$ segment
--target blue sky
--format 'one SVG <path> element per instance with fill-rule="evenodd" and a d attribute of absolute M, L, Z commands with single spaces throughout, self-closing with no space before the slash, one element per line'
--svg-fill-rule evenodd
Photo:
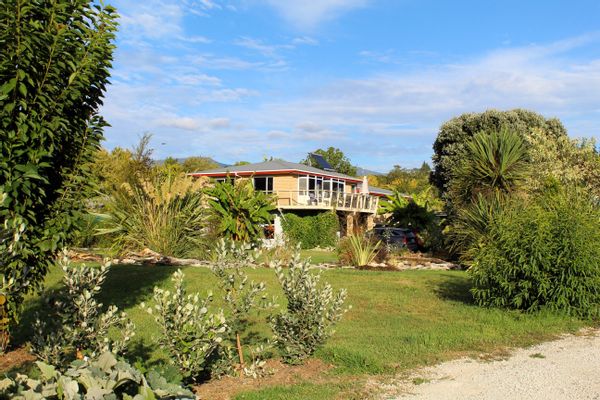
<path fill-rule="evenodd" d="M 204 155 L 229 164 L 239 160 L 260 161 L 268 155 L 298 162 L 309 151 L 330 146 L 340 147 L 356 165 L 381 171 L 388 171 L 395 164 L 411 168 L 431 159 L 431 147 L 439 127 L 445 120 L 465 112 L 478 112 L 488 109 L 526 108 L 561 119 L 573 137 L 600 135 L 600 1 L 531 0 L 527 1 L 357 0 L 150 0 L 144 1 L 112 0 L 122 16 L 112 77 L 102 112 L 112 127 L 105 130 L 105 147 L 132 147 L 144 132 L 152 132 L 156 158 Z"/>

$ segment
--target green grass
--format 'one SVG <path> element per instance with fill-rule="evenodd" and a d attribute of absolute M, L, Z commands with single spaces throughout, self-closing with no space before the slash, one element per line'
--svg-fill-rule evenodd
<path fill-rule="evenodd" d="M 338 262 L 338 257 L 335 251 L 315 249 L 311 249 L 309 250 L 301 250 L 300 254 L 304 258 L 310 258 L 312 264 L 316 264 L 327 263 L 334 264 Z"/>
<path fill-rule="evenodd" d="M 489 352 L 506 347 L 531 345 L 563 332 L 572 332 L 585 325 L 585 321 L 549 313 L 526 314 L 508 310 L 480 308 L 473 304 L 469 292 L 470 284 L 466 273 L 459 271 L 428 271 L 380 272 L 339 269 L 325 271 L 322 277 L 336 287 L 348 289 L 348 304 L 352 306 L 338 326 L 335 334 L 323 349 L 319 350 L 316 356 L 335 365 L 331 379 L 343 379 L 343 375 L 355 376 L 393 373 L 420 366 L 432 364 L 462 355 Z M 148 360 L 149 364 L 164 362 L 166 355 L 156 344 L 157 328 L 151 316 L 144 312 L 138 304 L 151 299 L 153 285 L 170 286 L 170 276 L 177 268 L 160 266 L 127 266 L 119 265 L 112 268 L 102 293 L 101 300 L 105 305 L 114 304 L 126 310 L 137 326 L 133 356 Z M 347 389 L 341 384 L 307 384 L 270 388 L 238 397 L 238 399 L 294 399 L 299 398 L 328 399 Z M 216 280 L 206 268 L 183 267 L 190 292 L 206 293 L 210 289 L 215 290 Z M 275 295 L 282 301 L 282 295 L 278 288 L 274 271 L 267 269 L 248 270 L 251 279 L 265 281 L 271 296 Z M 18 341 L 26 338 L 33 311 L 40 308 L 38 299 L 30 297 L 26 303 L 22 329 L 15 334 Z M 62 273 L 55 267 L 47 277 L 48 287 L 57 287 Z M 268 327 L 262 318 L 258 320 L 257 334 L 264 337 L 270 333 Z"/>
<path fill-rule="evenodd" d="M 256 391 L 243 393 L 236 396 L 234 400 L 262 400 L 269 399 L 292 400 L 304 400 L 308 399 L 315 400 L 326 400 L 334 398 L 342 391 L 344 391 L 349 386 L 341 384 L 313 384 L 304 382 L 293 386 L 276 386 Z"/>

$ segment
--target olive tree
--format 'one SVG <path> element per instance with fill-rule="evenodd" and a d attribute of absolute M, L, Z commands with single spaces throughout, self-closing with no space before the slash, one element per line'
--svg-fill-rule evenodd
<path fill-rule="evenodd" d="M 85 204 L 84 198 L 89 189 L 89 163 L 103 136 L 102 129 L 106 124 L 98 113 L 109 77 L 117 25 L 115 9 L 100 2 L 84 0 L 34 0 L 30 1 L 4 0 L 0 4 L 0 141 L 0 274 L 10 285 L 7 291 L 9 316 L 12 324 L 17 320 L 18 308 L 25 294 L 40 288 L 49 265 L 53 263 L 58 252 L 76 229 L 77 221 Z"/>

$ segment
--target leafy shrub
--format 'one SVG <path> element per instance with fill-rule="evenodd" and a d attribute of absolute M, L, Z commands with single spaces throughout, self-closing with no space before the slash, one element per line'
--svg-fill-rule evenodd
<path fill-rule="evenodd" d="M 276 273 L 287 301 L 287 308 L 285 312 L 270 317 L 270 324 L 273 330 L 275 342 L 285 362 L 293 364 L 300 363 L 315 352 L 317 348 L 323 345 L 333 332 L 332 328 L 341 318 L 345 311 L 342 307 L 346 297 L 346 289 L 335 292 L 330 284 L 320 285 L 320 274 L 311 272 L 308 260 L 301 261 L 299 253 L 297 253 L 289 265 L 286 273 L 281 264 L 275 265 Z"/>
<path fill-rule="evenodd" d="M 33 352 L 42 360 L 60 367 L 65 367 L 80 354 L 94 357 L 107 351 L 111 351 L 117 354 L 124 352 L 129 341 L 134 334 L 134 326 L 124 312 L 119 313 L 118 308 L 112 305 L 101 314 L 102 304 L 97 302 L 96 297 L 99 293 L 109 271 L 110 263 L 106 261 L 101 267 L 72 266 L 65 252 L 59 262 L 64 273 L 63 281 L 65 288 L 50 305 L 52 309 L 50 316 L 42 321 L 38 317 L 34 324 L 34 333 L 31 344 Z M 118 338 L 113 340 L 108 332 L 112 329 L 118 333 Z"/>
<path fill-rule="evenodd" d="M 573 188 L 555 188 L 526 204 L 515 202 L 498 214 L 489 228 L 489 239 L 476 249 L 471 273 L 474 284 L 473 295 L 480 305 L 512 307 L 529 311 L 546 308 L 580 316 L 599 316 L 600 309 L 600 212 L 582 192 Z"/>
<path fill-rule="evenodd" d="M 105 352 L 96 359 L 88 361 L 78 360 L 73 362 L 65 373 L 61 374 L 55 367 L 42 362 L 36 362 L 40 375 L 40 379 L 33 379 L 25 375 L 17 374 L 13 377 L 8 377 L 0 381 L 0 398 L 20 400 L 39 399 L 126 399 L 147 400 L 173 398 L 188 399 L 195 399 L 193 393 L 177 385 L 167 383 L 165 379 L 155 373 L 151 373 L 146 377 L 140 372 L 125 362 L 117 360 L 111 352 Z"/>
<path fill-rule="evenodd" d="M 204 247 L 205 229 L 208 224 L 206 206 L 202 192 L 203 182 L 181 174 L 157 174 L 150 179 L 141 178 L 137 183 L 121 185 L 114 193 L 106 205 L 107 212 L 103 215 L 104 225 L 100 233 L 113 235 L 115 248 L 122 250 L 140 250 L 146 247 L 163 255 L 179 257 L 184 257 Z"/>
<path fill-rule="evenodd" d="M 0 103 L 0 229 L 0 273 L 14 282 L 7 293 L 6 307 L 11 325 L 16 322 L 25 295 L 41 288 L 46 274 L 54 259 L 76 230 L 76 222 L 85 207 L 84 199 L 92 192 L 91 177 L 85 166 L 92 158 L 102 139 L 102 130 L 106 123 L 98 114 L 109 78 L 118 16 L 113 7 L 90 1 L 66 2 L 20 2 L 11 0 L 2 2 L 0 9 Z M 5 237 L 19 237 L 17 245 L 11 240 L 1 240 Z"/>
<path fill-rule="evenodd" d="M 211 371 L 211 366 L 217 362 L 219 357 L 219 346 L 227 334 L 228 327 L 222 311 L 216 313 L 210 313 L 208 307 L 213 299 L 212 293 L 202 300 L 197 294 L 187 294 L 184 285 L 184 273 L 179 270 L 171 276 L 175 286 L 173 292 L 155 287 L 153 297 L 156 304 L 151 308 L 147 308 L 147 312 L 153 315 L 161 330 L 160 344 L 169 352 L 172 361 L 186 379 L 194 381 L 209 376 Z"/>
<path fill-rule="evenodd" d="M 338 254 L 340 261 L 343 265 L 350 265 L 358 267 L 368 265 L 376 259 L 381 248 L 381 241 L 377 241 L 364 235 L 355 234 L 341 239 L 338 248 Z"/>
<path fill-rule="evenodd" d="M 304 249 L 309 249 L 319 247 L 334 247 L 337 243 L 337 233 L 340 229 L 338 216 L 330 211 L 312 216 L 301 217 L 291 213 L 285 214 L 282 223 L 282 227 L 285 234 L 292 244 L 298 244 Z"/>
<path fill-rule="evenodd" d="M 216 260 L 211 266 L 212 271 L 219 280 L 219 284 L 224 293 L 223 299 L 225 303 L 227 323 L 230 329 L 229 346 L 236 348 L 241 369 L 245 368 L 242 346 L 242 337 L 248 331 L 250 313 L 254 311 L 268 308 L 273 305 L 267 301 L 265 293 L 266 288 L 264 282 L 249 281 L 248 277 L 244 270 L 245 267 L 255 267 L 260 253 L 252 251 L 251 245 L 229 241 L 221 240 L 218 247 Z M 254 357 L 253 366 L 261 362 Z M 227 353 L 231 353 L 230 349 Z"/>
<path fill-rule="evenodd" d="M 217 183 L 205 191 L 210 198 L 209 202 L 213 216 L 217 222 L 222 236 L 236 241 L 252 242 L 263 236 L 263 225 L 271 222 L 272 218 L 271 214 L 276 208 L 272 197 L 260 191 L 255 191 L 252 184 L 249 180 L 241 179 L 234 182 L 230 180 L 225 182 Z"/>

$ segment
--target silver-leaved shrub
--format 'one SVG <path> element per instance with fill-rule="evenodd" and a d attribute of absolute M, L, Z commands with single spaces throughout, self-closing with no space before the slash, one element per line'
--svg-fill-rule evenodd
<path fill-rule="evenodd" d="M 32 352 L 40 359 L 48 363 L 56 365 L 61 368 L 66 366 L 77 357 L 80 358 L 84 356 L 95 357 L 105 352 L 110 351 L 116 354 L 121 354 L 125 352 L 127 345 L 135 333 L 135 327 L 124 312 L 120 312 L 116 306 L 111 305 L 105 312 L 101 312 L 103 305 L 96 300 L 109 271 L 111 262 L 105 261 L 100 267 L 72 266 L 65 250 L 59 262 L 64 274 L 63 280 L 64 288 L 51 302 L 52 312 L 49 318 L 42 319 L 38 317 L 34 323 L 34 332 L 31 343 Z"/>
<path fill-rule="evenodd" d="M 333 332 L 333 327 L 341 318 L 346 311 L 343 307 L 346 297 L 346 289 L 335 291 L 329 283 L 320 284 L 320 274 L 312 271 L 308 260 L 301 260 L 298 251 L 286 270 L 281 263 L 274 265 L 277 276 L 287 300 L 287 307 L 284 312 L 270 317 L 270 323 L 274 333 L 274 339 L 284 361 L 291 364 L 300 363 L 315 352 L 317 348 L 323 345 Z"/>
<path fill-rule="evenodd" d="M 219 285 L 222 290 L 225 307 L 225 315 L 229 329 L 227 340 L 223 342 L 223 346 L 228 348 L 223 354 L 232 355 L 236 349 L 238 357 L 239 369 L 244 375 L 257 376 L 262 375 L 264 363 L 263 357 L 268 346 L 267 342 L 250 351 L 251 361 L 249 365 L 244 363 L 243 341 L 251 325 L 250 318 L 251 314 L 261 310 L 272 308 L 274 303 L 268 300 L 265 293 L 266 287 L 264 282 L 257 282 L 251 281 L 244 269 L 256 267 L 261 253 L 253 249 L 251 245 L 222 239 L 217 245 L 214 258 L 210 268 L 219 281 Z M 238 366 L 232 358 L 229 362 L 229 370 Z"/>
<path fill-rule="evenodd" d="M 161 330 L 160 343 L 169 353 L 173 364 L 178 368 L 185 379 L 195 381 L 210 374 L 212 365 L 218 361 L 220 344 L 229 331 L 222 310 L 216 313 L 209 312 L 208 308 L 213 299 L 212 293 L 208 294 L 206 298 L 200 298 L 198 294 L 187 294 L 184 283 L 184 273 L 179 269 L 173 275 L 174 291 L 165 290 L 155 286 L 153 297 L 155 303 L 153 308 L 142 305 L 149 313 L 153 315 Z"/>

